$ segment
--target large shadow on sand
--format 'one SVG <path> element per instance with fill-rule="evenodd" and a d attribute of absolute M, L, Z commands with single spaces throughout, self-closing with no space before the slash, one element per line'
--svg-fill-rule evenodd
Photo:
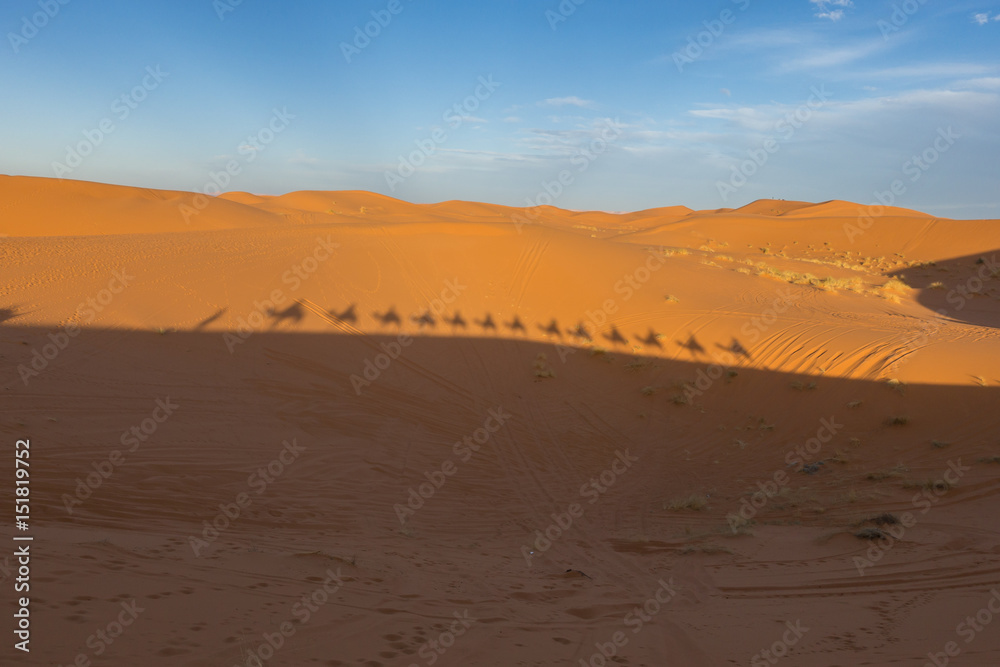
<path fill-rule="evenodd" d="M 912 288 L 920 290 L 917 299 L 919 303 L 947 319 L 985 327 L 1000 328 L 1000 249 L 991 252 L 938 261 L 932 264 L 893 272 L 887 275 L 898 278 Z"/>
<path fill-rule="evenodd" d="M 300 664 L 406 664 L 426 640 L 418 630 L 465 607 L 486 623 L 460 646 L 504 655 L 505 664 L 578 664 L 621 623 L 621 614 L 647 599 L 658 578 L 675 576 L 682 594 L 628 650 L 635 664 L 670 664 L 672 652 L 697 646 L 714 657 L 686 661 L 696 666 L 740 661 L 789 617 L 824 618 L 824 634 L 864 636 L 868 610 L 888 594 L 974 597 L 996 583 L 989 527 L 976 527 L 978 504 L 964 514 L 935 508 L 935 530 L 944 531 L 951 515 L 970 523 L 951 538 L 978 551 L 911 541 L 862 578 L 850 561 L 874 545 L 853 535 L 864 516 L 913 510 L 913 496 L 957 461 L 971 470 L 939 506 L 960 508 L 1000 493 L 997 463 L 1000 387 L 910 385 L 780 373 L 751 368 L 752 352 L 733 340 L 669 340 L 641 330 L 650 350 L 671 349 L 679 358 L 556 344 L 572 340 L 573 327 L 547 320 L 524 327 L 553 335 L 553 342 L 526 340 L 517 328 L 504 337 L 451 336 L 439 320 L 435 329 L 381 306 L 388 331 L 357 334 L 288 332 L 314 311 L 286 310 L 234 345 L 220 331 L 154 332 L 85 329 L 42 362 L 36 355 L 58 330 L 0 325 L 4 439 L 32 438 L 32 516 L 44 529 L 45 578 L 31 583 L 45 604 L 32 611 L 33 628 L 47 640 L 37 648 L 38 664 L 68 664 L 107 615 L 132 598 L 149 611 L 114 649 L 122 664 L 175 665 L 196 656 L 207 664 L 241 664 L 244 635 L 256 644 L 335 568 L 345 573 L 345 586 L 282 649 Z M 730 533 L 726 517 L 780 472 L 790 488 L 755 517 L 757 536 Z M 937 635 L 881 644 L 865 656 L 886 664 L 900 655 L 915 660 L 954 635 L 952 622 Z M 529 566 L 521 550 L 576 502 L 587 512 Z M 374 307 L 325 305 L 331 327 L 351 325 Z M 733 374 L 714 368 L 706 349 L 734 350 Z M 592 506 L 581 500 L 581 486 L 594 478 L 608 485 Z M 305 448 L 300 458 L 282 467 L 272 463 L 290 440 Z M 818 448 L 796 455 L 826 424 L 836 432 Z M 831 651 L 828 663 L 849 664 L 857 657 L 851 647 Z M 414 489 L 425 495 L 411 516 L 399 517 Z M 625 451 L 641 463 L 608 477 Z M 698 509 L 676 509 L 672 500 L 701 497 Z M 225 521 L 242 492 L 254 501 Z M 271 480 L 258 495 L 253 483 L 270 467 Z M 507 314 L 495 318 L 498 330 L 521 321 Z M 484 315 L 468 313 L 468 326 L 483 330 Z M 204 532 L 212 520 L 225 525 L 216 538 Z M 726 625 L 727 645 L 719 648 L 715 627 Z M 746 583 L 734 575 L 742 568 L 758 568 Z M 191 537 L 206 538 L 204 550 L 194 554 Z M 922 573 L 916 578 L 895 568 L 895 561 Z M 953 576 L 927 575 L 929 562 Z M 0 498 L 13 506 L 8 483 Z"/>

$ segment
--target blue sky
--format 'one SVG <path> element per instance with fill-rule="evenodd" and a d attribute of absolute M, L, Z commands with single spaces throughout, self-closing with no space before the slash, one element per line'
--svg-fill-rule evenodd
<path fill-rule="evenodd" d="M 630 210 L 680 204 L 696 208 L 736 207 L 762 197 L 815 201 L 846 199 L 868 204 L 898 180 L 905 184 L 895 204 L 953 218 L 1000 218 L 1000 1 L 724 0 L 694 3 L 611 0 L 510 0 L 472 3 L 449 0 L 302 0 L 292 3 L 258 0 L 7 0 L 0 9 L 0 173 L 83 179 L 156 188 L 214 191 L 213 175 L 229 189 L 275 194 L 298 190 L 366 189 L 418 202 L 464 199 L 514 205 L 549 202 L 570 209 Z"/>

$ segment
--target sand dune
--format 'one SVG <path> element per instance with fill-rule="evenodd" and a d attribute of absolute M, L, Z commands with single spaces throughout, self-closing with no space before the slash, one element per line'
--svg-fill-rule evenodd
<path fill-rule="evenodd" d="M 0 313 L 7 439 L 31 438 L 38 590 L 34 617 L 41 642 L 25 664 L 72 664 L 78 654 L 97 657 L 87 639 L 134 599 L 144 612 L 100 657 L 106 664 L 237 665 L 288 627 L 267 665 L 570 665 L 589 664 L 664 665 L 764 664 L 761 651 L 790 651 L 783 665 L 922 664 L 955 640 L 966 664 L 996 664 L 1000 635 L 985 630 L 966 643 L 955 627 L 987 606 L 1000 569 L 1000 532 L 994 502 L 1000 486 L 1000 225 L 841 202 L 760 201 L 738 209 L 695 211 L 679 206 L 620 214 L 454 202 L 420 205 L 366 192 L 226 193 L 185 219 L 196 195 L 70 181 L 0 176 L 3 290 Z"/>
<path fill-rule="evenodd" d="M 0 233 L 10 236 L 64 236 L 138 234 L 259 227 L 270 226 L 279 222 L 265 212 L 219 198 L 205 197 L 194 193 L 156 190 L 32 177 L 0 176 L 3 221 Z"/>

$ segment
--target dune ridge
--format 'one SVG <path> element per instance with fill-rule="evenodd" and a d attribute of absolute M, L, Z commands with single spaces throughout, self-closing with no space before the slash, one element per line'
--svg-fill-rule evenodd
<path fill-rule="evenodd" d="M 1000 225 L 995 221 L 948 220 L 899 209 L 884 212 L 856 237 L 845 231 L 868 207 L 835 200 L 818 204 L 769 200 L 715 212 L 666 207 L 620 214 L 449 201 L 421 206 L 366 192 L 225 193 L 185 221 L 181 208 L 200 204 L 193 193 L 2 176 L 0 331 L 6 437 L 33 440 L 33 501 L 47 569 L 34 613 L 42 642 L 30 664 L 71 664 L 92 634 L 132 599 L 146 611 L 108 651 L 109 664 L 192 665 L 240 664 L 287 620 L 293 629 L 267 665 L 419 665 L 459 617 L 440 665 L 590 665 L 620 630 L 629 641 L 615 645 L 617 664 L 748 665 L 799 627 L 787 665 L 920 663 L 955 639 L 955 626 L 987 605 L 1000 567 L 1000 535 L 993 510 L 1000 484 Z M 1000 635 L 984 631 L 962 650 L 970 664 L 994 664 Z M 302 623 L 294 605 L 314 594 L 323 599 Z"/>

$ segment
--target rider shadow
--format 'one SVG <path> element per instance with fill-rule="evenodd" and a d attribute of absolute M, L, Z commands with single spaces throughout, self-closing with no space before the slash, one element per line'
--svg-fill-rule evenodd
<path fill-rule="evenodd" d="M 706 353 L 705 349 L 697 340 L 693 334 L 691 334 L 686 342 L 676 341 L 678 345 L 696 355 L 701 355 Z"/>
<path fill-rule="evenodd" d="M 567 330 L 567 333 L 574 338 L 586 342 L 592 342 L 592 337 L 581 321 L 575 329 Z"/>
<path fill-rule="evenodd" d="M 625 339 L 616 327 L 612 326 L 611 332 L 602 335 L 604 338 L 613 344 L 618 345 L 627 345 L 628 343 L 627 339 Z"/>
<path fill-rule="evenodd" d="M 356 304 L 352 303 L 348 308 L 341 313 L 338 313 L 333 310 L 328 311 L 329 315 L 336 320 L 340 322 L 355 324 L 358 319 L 356 312 Z"/>
<path fill-rule="evenodd" d="M 273 328 L 285 321 L 290 321 L 294 324 L 300 323 L 305 317 L 305 312 L 301 303 L 295 302 L 283 310 L 279 311 L 272 308 L 267 309 L 266 314 L 272 319 L 271 328 Z"/>
<path fill-rule="evenodd" d="M 637 338 L 641 344 L 663 349 L 663 344 L 659 341 L 662 335 L 657 333 L 650 327 L 649 334 L 644 338 Z"/>
<path fill-rule="evenodd" d="M 735 338 L 733 338 L 729 346 L 724 346 L 718 343 L 714 345 L 719 349 L 731 353 L 738 357 L 742 357 L 746 359 L 752 359 L 750 354 L 746 348 Z"/>
<path fill-rule="evenodd" d="M 456 312 L 452 318 L 442 318 L 446 323 L 450 324 L 453 329 L 461 329 L 465 330 L 467 327 L 467 323 L 461 315 L 460 312 Z"/>
<path fill-rule="evenodd" d="M 561 339 L 562 337 L 562 332 L 559 327 L 556 320 L 554 318 L 547 327 L 540 324 L 537 325 L 539 329 L 543 333 L 547 335 L 553 335 Z"/>
<path fill-rule="evenodd" d="M 398 328 L 402 326 L 402 321 L 394 307 L 390 307 L 385 313 L 374 312 L 372 315 L 383 327 L 388 326 L 391 324 L 396 326 Z"/>
<path fill-rule="evenodd" d="M 415 324 L 416 322 L 421 330 L 425 325 L 435 329 L 437 323 L 429 311 L 428 311 L 423 313 L 420 317 L 415 316 L 411 316 L 411 319 Z"/>
<path fill-rule="evenodd" d="M 504 322 L 505 326 L 513 332 L 518 331 L 522 333 L 526 334 L 527 332 L 526 328 L 523 323 L 520 319 L 519 316 L 515 315 L 513 321 L 509 322 Z"/>
<path fill-rule="evenodd" d="M 489 330 L 496 331 L 497 327 L 493 319 L 491 314 L 487 313 L 485 318 L 482 320 L 474 320 L 475 324 L 479 326 L 485 331 Z"/>

